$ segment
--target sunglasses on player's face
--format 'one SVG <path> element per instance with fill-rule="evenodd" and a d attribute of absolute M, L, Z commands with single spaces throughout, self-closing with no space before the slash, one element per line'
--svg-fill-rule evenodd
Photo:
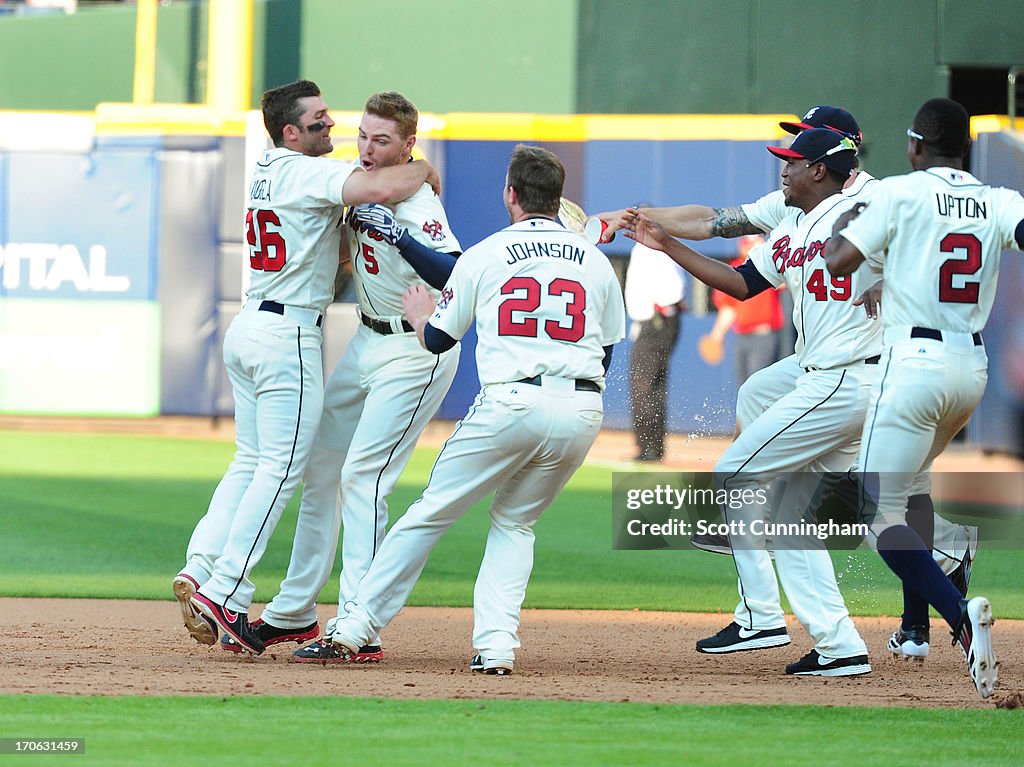
<path fill-rule="evenodd" d="M 806 167 L 810 167 L 815 164 L 824 160 L 825 158 L 842 151 L 852 150 L 856 152 L 857 147 L 852 138 L 844 135 L 839 144 L 832 148 L 813 160 L 808 160 Z"/>

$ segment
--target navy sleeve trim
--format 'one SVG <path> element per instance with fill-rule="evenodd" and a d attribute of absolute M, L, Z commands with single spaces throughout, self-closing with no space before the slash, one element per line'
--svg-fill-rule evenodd
<path fill-rule="evenodd" d="M 407 231 L 398 242 L 397 247 L 402 256 L 425 282 L 436 289 L 440 290 L 445 286 L 456 262 L 457 254 L 447 253 L 431 249 L 417 240 Z"/>
<path fill-rule="evenodd" d="M 424 327 L 424 340 L 427 350 L 435 354 L 440 354 L 449 350 L 457 343 L 457 340 L 428 323 Z"/>
<path fill-rule="evenodd" d="M 603 367 L 606 375 L 608 371 L 611 363 L 613 350 L 613 345 L 603 346 L 604 352 L 604 356 L 602 362 Z"/>
<path fill-rule="evenodd" d="M 1024 218 L 1018 224 L 1015 230 L 1015 239 L 1017 243 L 1019 249 L 1024 250 Z"/>
<path fill-rule="evenodd" d="M 744 300 L 751 298 L 760 293 L 773 287 L 749 260 L 740 266 L 736 267 L 736 271 L 742 276 L 746 284 L 748 290 L 748 294 Z"/>

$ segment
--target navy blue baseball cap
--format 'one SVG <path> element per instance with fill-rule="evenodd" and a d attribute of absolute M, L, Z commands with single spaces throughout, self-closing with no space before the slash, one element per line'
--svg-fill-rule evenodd
<path fill-rule="evenodd" d="M 805 159 L 809 165 L 821 162 L 831 169 L 845 176 L 850 176 L 857 163 L 857 146 L 851 137 L 828 128 L 814 128 L 801 131 L 789 148 L 767 146 L 769 152 L 782 159 Z"/>
<path fill-rule="evenodd" d="M 779 122 L 780 126 L 789 133 L 798 134 L 802 131 L 817 128 L 827 128 L 845 135 L 851 138 L 858 147 L 862 141 L 862 134 L 856 119 L 846 110 L 835 106 L 822 105 L 811 108 L 804 116 L 800 122 Z"/>

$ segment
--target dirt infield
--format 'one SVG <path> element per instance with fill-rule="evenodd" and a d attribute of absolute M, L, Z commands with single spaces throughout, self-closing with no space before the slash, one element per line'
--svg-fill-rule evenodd
<path fill-rule="evenodd" d="M 526 610 L 523 617 L 523 643 L 513 677 L 487 677 L 468 672 L 472 610 L 443 608 L 406 608 L 386 631 L 385 662 L 370 666 L 300 664 L 290 661 L 294 644 L 273 647 L 257 659 L 196 645 L 181 626 L 175 603 L 107 600 L 0 599 L 0 613 L 4 618 L 4 641 L 0 648 L 0 693 L 95 695 L 331 695 L 409 698 L 496 698 L 712 704 L 747 703 L 982 708 L 1021 699 L 1024 691 L 1024 621 L 998 621 L 993 640 L 1002 664 L 1000 688 L 992 699 L 982 702 L 970 681 L 959 650 L 950 646 L 947 632 L 936 623 L 930 659 L 919 665 L 892 660 L 884 648 L 896 618 L 855 618 L 870 649 L 873 673 L 850 679 L 793 678 L 785 675 L 782 668 L 811 648 L 810 639 L 790 616 L 791 646 L 721 657 L 696 654 L 693 643 L 725 626 L 730 616 L 655 612 Z M 231 440 L 233 421 L 201 419 L 91 420 L 0 417 L 0 429 L 17 429 L 141 434 Z M 728 443 L 728 438 L 671 436 L 664 468 L 709 471 Z M 936 460 L 937 472 L 995 472 L 1020 477 L 1024 463 L 1010 457 L 953 449 Z M 629 432 L 603 432 L 589 459 L 615 469 L 636 452 Z M 429 426 L 420 443 L 438 445 L 451 433 L 452 424 L 437 421 Z M 325 605 L 320 616 L 323 623 L 336 608 Z"/>
<path fill-rule="evenodd" d="M 184 631 L 174 602 L 78 600 L 0 599 L 5 626 L 0 693 L 119 695 L 329 695 L 410 698 L 493 698 L 700 704 L 749 703 L 985 708 L 1024 690 L 1024 621 L 998 621 L 993 633 L 1002 668 L 1000 687 L 993 699 L 981 701 L 968 677 L 962 657 L 937 626 L 931 656 L 921 665 L 891 660 L 883 646 L 895 620 L 884 618 L 857 618 L 855 622 L 870 646 L 873 673 L 848 680 L 786 677 L 782 668 L 811 648 L 807 635 L 791 620 L 793 643 L 789 647 L 723 656 L 699 655 L 693 643 L 725 625 L 729 616 L 654 612 L 533 610 L 523 612 L 523 643 L 511 677 L 486 677 L 468 672 L 472 615 L 470 609 L 406 608 L 386 631 L 385 662 L 369 666 L 301 664 L 290 661 L 293 644 L 273 646 L 260 658 L 249 658 L 196 644 Z M 331 616 L 333 606 L 321 609 L 321 621 Z"/>

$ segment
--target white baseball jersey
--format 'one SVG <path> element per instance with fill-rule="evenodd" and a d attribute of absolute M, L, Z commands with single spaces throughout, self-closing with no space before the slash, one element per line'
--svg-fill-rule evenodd
<path fill-rule="evenodd" d="M 853 300 L 879 279 L 864 263 L 852 276 L 834 278 L 826 268 L 823 252 L 837 218 L 855 204 L 855 198 L 837 193 L 824 200 L 808 213 L 791 207 L 787 216 L 768 236 L 766 242 L 751 251 L 749 261 L 773 287 L 787 285 L 794 300 L 793 321 L 797 331 L 795 349 L 799 365 L 805 368 L 829 369 L 878 355 L 881 350 L 881 333 L 878 323 L 868 318 L 862 306 L 853 306 Z"/>
<path fill-rule="evenodd" d="M 264 610 L 263 619 L 277 627 L 301 627 L 317 621 L 316 600 L 333 568 L 340 526 L 344 528 L 338 610 L 353 598 L 384 536 L 388 520 L 388 500 L 415 447 L 419 435 L 440 407 L 458 369 L 460 347 L 439 356 L 422 349 L 414 332 L 382 334 L 361 324 L 327 383 L 320 428 L 303 481 L 303 492 L 288 573 L 279 592 Z M 400 297 L 409 286 L 424 282 L 396 248 L 364 229 L 351 233 L 349 242 L 360 312 L 373 318 L 387 320 L 404 316 Z M 436 250 L 452 252 L 461 250 L 439 199 L 425 183 L 413 196 L 393 207 L 396 218 L 418 241 Z M 329 636 L 334 622 L 329 622 L 325 633 Z"/>
<path fill-rule="evenodd" d="M 884 265 L 886 282 L 881 320 L 886 327 L 904 325 L 967 333 L 982 331 L 993 305 L 1002 248 L 1018 247 L 1014 238 L 1015 228 L 1024 217 L 1024 199 L 1018 191 L 987 186 L 965 171 L 949 168 L 932 168 L 882 180 L 877 186 L 869 206 L 841 234 L 867 257 L 868 264 L 880 270 Z"/>
<path fill-rule="evenodd" d="M 603 348 L 624 339 L 625 321 L 622 293 L 609 259 L 597 248 L 551 219 L 537 217 L 520 221 L 479 242 L 460 257 L 429 323 L 454 338 L 462 338 L 476 316 L 478 336 L 477 363 L 481 385 L 515 381 L 541 374 L 563 378 L 603 381 Z"/>
<path fill-rule="evenodd" d="M 403 315 L 401 296 L 410 285 L 424 282 L 395 247 L 361 227 L 350 240 L 353 267 L 352 272 L 360 310 L 373 318 L 386 318 Z M 394 215 L 399 224 L 406 227 L 413 238 L 431 249 L 447 253 L 460 252 L 461 246 L 451 230 L 442 204 L 429 185 L 425 184 L 413 196 L 394 207 Z M 436 300 L 441 293 L 428 286 Z"/>
<path fill-rule="evenodd" d="M 251 282 L 247 294 L 250 299 L 266 299 L 292 306 L 308 308 L 323 313 L 334 298 L 334 282 L 338 266 L 344 184 L 357 166 L 324 157 L 312 157 L 284 148 L 266 150 L 257 163 L 249 191 L 245 226 L 251 264 Z"/>
<path fill-rule="evenodd" d="M 754 202 L 744 204 L 740 207 L 751 223 L 766 233 L 778 226 L 789 213 L 791 209 L 786 205 L 784 193 L 781 189 L 766 194 Z M 857 173 L 852 183 L 841 191 L 843 195 L 862 201 L 868 200 L 875 185 L 868 182 L 877 181 L 872 175 L 862 171 Z"/>

